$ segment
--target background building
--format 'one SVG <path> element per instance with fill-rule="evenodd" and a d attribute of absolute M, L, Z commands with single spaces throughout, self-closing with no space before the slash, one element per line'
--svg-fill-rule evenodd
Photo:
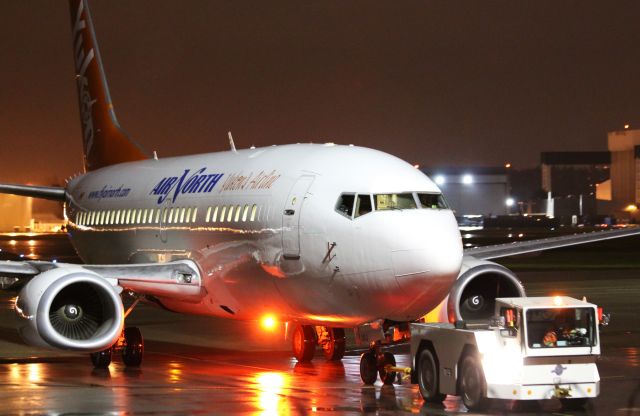
<path fill-rule="evenodd" d="M 608 133 L 608 147 L 611 154 L 611 195 L 613 207 L 616 213 L 620 214 L 624 212 L 633 213 L 637 210 L 638 203 L 640 202 L 640 130 L 634 130 L 627 129 Z"/>
<path fill-rule="evenodd" d="M 473 215 L 495 216 L 507 214 L 511 208 L 507 206 L 506 202 L 509 198 L 509 186 L 508 169 L 504 167 L 450 168 L 422 169 L 440 188 L 447 201 L 455 212 L 456 216 Z"/>
<path fill-rule="evenodd" d="M 6 194 L 0 194 L 0 232 L 19 232 L 30 231 L 32 224 L 32 207 L 33 199 L 29 197 L 24 197 Z"/>
<path fill-rule="evenodd" d="M 551 192 L 554 197 L 565 197 L 571 195 L 595 196 L 597 185 L 609 179 L 610 174 L 611 156 L 610 152 L 542 152 L 541 159 L 542 188 L 544 192 Z"/>

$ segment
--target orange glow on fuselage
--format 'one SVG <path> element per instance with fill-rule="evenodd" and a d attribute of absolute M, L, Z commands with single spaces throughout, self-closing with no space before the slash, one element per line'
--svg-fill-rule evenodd
<path fill-rule="evenodd" d="M 269 331 L 273 331 L 275 328 L 277 322 L 276 318 L 272 315 L 264 315 L 260 321 L 260 324 L 263 329 Z"/>

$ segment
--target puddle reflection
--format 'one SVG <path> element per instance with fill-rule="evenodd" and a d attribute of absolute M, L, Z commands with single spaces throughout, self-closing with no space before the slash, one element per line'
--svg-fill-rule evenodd
<path fill-rule="evenodd" d="M 257 406 L 260 410 L 256 414 L 263 415 L 283 415 L 290 414 L 291 410 L 288 402 L 288 398 L 283 391 L 289 387 L 289 375 L 279 372 L 263 372 L 256 374 L 254 381 L 258 392 L 257 401 Z"/>
<path fill-rule="evenodd" d="M 630 347 L 624 349 L 626 362 L 629 367 L 640 367 L 640 349 L 638 348 Z"/>

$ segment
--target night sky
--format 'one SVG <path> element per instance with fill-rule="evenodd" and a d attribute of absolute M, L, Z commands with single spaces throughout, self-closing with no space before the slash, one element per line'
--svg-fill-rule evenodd
<path fill-rule="evenodd" d="M 304 142 L 332 142 L 373 147 L 425 166 L 492 166 L 512 162 L 515 168 L 535 167 L 542 151 L 606 150 L 606 131 L 621 129 L 625 122 L 640 128 L 640 1 L 467 1 L 380 2 L 376 1 L 244 1 L 92 0 L 90 5 L 116 112 L 123 127 L 148 150 L 157 150 L 160 157 L 227 150 L 226 132 L 231 129 L 238 147 Z M 0 182 L 50 183 L 81 171 L 81 138 L 71 50 L 70 20 L 67 2 L 59 0 L 37 1 L 1 0 L 0 11 Z"/>

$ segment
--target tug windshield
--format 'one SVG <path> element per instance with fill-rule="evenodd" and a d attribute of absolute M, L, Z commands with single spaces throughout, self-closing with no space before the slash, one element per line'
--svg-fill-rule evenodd
<path fill-rule="evenodd" d="M 526 313 L 526 318 L 528 345 L 531 348 L 588 347 L 596 345 L 595 326 L 595 316 L 593 308 L 550 308 L 548 309 L 529 309 Z"/>

